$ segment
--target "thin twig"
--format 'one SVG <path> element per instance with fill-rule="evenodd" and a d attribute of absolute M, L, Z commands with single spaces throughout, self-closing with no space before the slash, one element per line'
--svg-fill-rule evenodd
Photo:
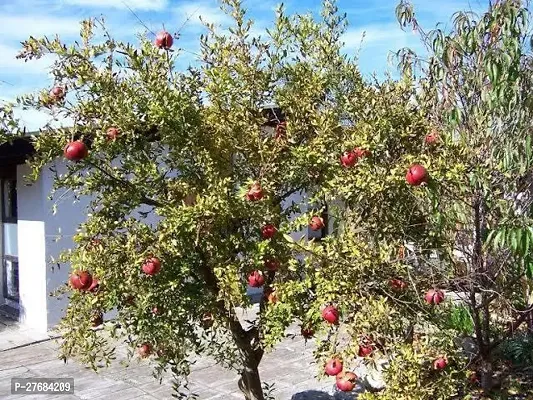
<path fill-rule="evenodd" d="M 151 30 L 140 18 L 130 7 L 124 0 L 121 0 L 121 1 L 135 17 L 141 25 L 147 29 L 148 31 L 154 35 L 156 35 L 156 33 Z"/>

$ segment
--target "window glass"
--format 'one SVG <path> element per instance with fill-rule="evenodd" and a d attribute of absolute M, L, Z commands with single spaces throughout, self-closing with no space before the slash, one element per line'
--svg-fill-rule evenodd
<path fill-rule="evenodd" d="M 3 261 L 4 266 L 3 283 L 3 289 L 4 297 L 14 301 L 18 301 L 19 297 L 19 273 L 18 262 L 15 258 L 11 257 L 5 257 Z"/>
<path fill-rule="evenodd" d="M 3 203 L 2 217 L 4 222 L 15 222 L 17 218 L 17 202 L 16 185 L 16 181 L 7 179 L 2 181 L 2 205 Z"/>

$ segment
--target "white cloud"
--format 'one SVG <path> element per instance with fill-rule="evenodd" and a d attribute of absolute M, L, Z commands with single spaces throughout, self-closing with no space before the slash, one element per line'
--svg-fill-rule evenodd
<path fill-rule="evenodd" d="M 168 5 L 168 0 L 63 0 L 63 4 L 87 7 L 104 8 L 127 9 L 149 11 L 159 11 L 165 9 Z"/>
<path fill-rule="evenodd" d="M 231 19 L 218 7 L 218 2 L 213 0 L 211 1 L 197 1 L 185 3 L 178 6 L 174 9 L 174 13 L 178 19 L 186 23 L 186 26 L 193 25 L 201 25 L 200 15 L 204 23 L 205 22 L 217 25 L 228 23 Z"/>
<path fill-rule="evenodd" d="M 67 17 L 58 17 L 42 14 L 34 14 L 14 15 L 0 14 L 0 36 L 3 41 L 10 40 L 15 40 L 20 41 L 25 40 L 31 35 L 39 37 L 41 36 L 58 34 L 61 36 L 74 36 L 79 34 L 80 28 L 80 24 L 78 19 Z"/>
<path fill-rule="evenodd" d="M 32 109 L 28 110 L 23 110 L 20 108 L 14 108 L 14 115 L 19 121 L 22 127 L 26 128 L 26 132 L 35 132 L 47 125 L 57 128 L 71 126 L 74 124 L 73 118 L 61 116 L 45 111 L 41 111 Z"/>
<path fill-rule="evenodd" d="M 57 33 L 66 44 L 70 44 L 75 39 L 79 37 L 80 21 L 77 17 L 71 17 L 35 14 L 4 14 L 0 9 L 0 79 L 7 81 L 27 82 L 29 78 L 23 78 L 28 75 L 32 76 L 31 80 L 37 75 L 46 75 L 53 63 L 54 56 L 46 55 L 39 59 L 26 62 L 15 58 L 22 48 L 20 42 L 27 40 L 31 36 L 38 38 L 45 36 L 54 37 Z M 134 34 L 141 28 L 134 24 L 126 23 L 119 19 L 112 19 L 110 22 L 106 21 L 106 26 L 113 36 L 120 39 L 135 40 Z M 3 89 L 0 97 L 6 97 Z"/>
<path fill-rule="evenodd" d="M 53 62 L 52 56 L 43 56 L 41 59 L 24 62 L 24 60 L 16 59 L 16 55 L 18 54 L 19 48 L 17 48 L 6 45 L 0 43 L 0 53 L 3 57 L 0 57 L 0 69 L 2 72 L 1 78 L 6 73 L 11 73 L 19 76 L 23 76 L 26 74 L 46 74 Z"/>
<path fill-rule="evenodd" d="M 392 45 L 399 43 L 406 43 L 409 38 L 409 33 L 403 32 L 397 24 L 375 24 L 347 30 L 342 39 L 345 43 L 345 47 L 350 48 L 358 47 L 363 39 L 363 46 L 367 46 L 379 43 L 389 42 Z"/>
<path fill-rule="evenodd" d="M 344 51 L 351 56 L 356 55 L 359 61 L 359 66 L 364 75 L 375 73 L 381 75 L 386 72 L 390 72 L 394 74 L 396 71 L 396 63 L 391 63 L 389 59 L 390 55 L 402 48 L 409 47 L 422 56 L 425 54 L 424 48 L 421 44 L 419 35 L 411 31 L 402 31 L 398 25 L 394 23 L 378 23 L 354 28 L 348 29 L 342 39 L 345 44 Z"/>

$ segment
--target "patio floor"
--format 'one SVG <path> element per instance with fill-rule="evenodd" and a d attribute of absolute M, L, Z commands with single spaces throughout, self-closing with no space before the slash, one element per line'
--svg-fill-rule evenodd
<path fill-rule="evenodd" d="M 126 359 L 126 348 L 117 347 L 117 358 L 110 368 L 104 369 L 97 374 L 73 360 L 65 364 L 57 358 L 58 350 L 57 340 L 43 340 L 43 335 L 39 336 L 29 331 L 20 330 L 15 321 L 3 317 L 0 322 L 0 398 L 7 400 L 23 399 L 72 400 L 90 399 L 113 400 L 172 399 L 172 385 L 170 377 L 164 379 L 161 385 L 151 375 L 152 370 L 148 360 L 132 361 L 129 367 L 125 367 L 119 362 Z M 342 393 L 335 393 L 334 380 L 330 379 L 319 380 L 315 378 L 317 367 L 312 358 L 313 341 L 306 342 L 298 335 L 293 338 L 288 338 L 273 351 L 265 356 L 260 368 L 262 380 L 270 384 L 275 383 L 273 395 L 276 400 L 326 400 L 346 398 Z M 190 377 L 190 389 L 199 395 L 198 400 L 217 399 L 244 399 L 237 386 L 237 376 L 233 372 L 225 370 L 207 358 L 201 358 L 193 365 Z M 15 377 L 19 378 L 38 377 L 73 377 L 75 390 L 73 395 L 11 395 L 11 379 Z M 291 332 L 297 333 L 296 325 Z"/>

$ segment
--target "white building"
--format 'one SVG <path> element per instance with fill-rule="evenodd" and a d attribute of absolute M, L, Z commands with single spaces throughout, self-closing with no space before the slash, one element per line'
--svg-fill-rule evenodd
<path fill-rule="evenodd" d="M 71 201 L 63 201 L 56 214 L 53 213 L 53 201 L 49 197 L 53 183 L 53 173 L 46 168 L 35 182 L 30 182 L 27 176 L 31 170 L 24 164 L 26 156 L 32 153 L 33 149 L 28 141 L 18 139 L 12 144 L 0 145 L 0 207 L 2 211 L 0 250 L 2 265 L 0 272 L 0 303 L 3 310 L 17 316 L 22 326 L 44 333 L 57 324 L 62 317 L 66 299 L 59 300 L 49 294 L 67 281 L 69 273 L 68 268 L 55 266 L 50 263 L 63 249 L 72 247 L 72 236 L 84 218 L 83 205 L 75 204 Z"/>

